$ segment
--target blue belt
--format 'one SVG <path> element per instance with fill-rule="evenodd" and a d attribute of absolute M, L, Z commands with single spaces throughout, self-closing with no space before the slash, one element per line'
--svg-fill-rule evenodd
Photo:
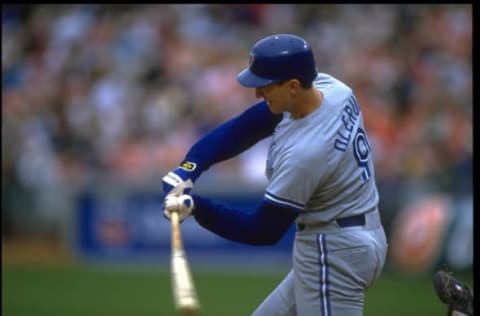
<path fill-rule="evenodd" d="M 346 227 L 361 226 L 365 225 L 365 215 L 363 214 L 359 214 L 361 215 L 356 215 L 348 217 L 342 218 L 337 219 L 335 220 L 339 227 L 343 228 Z M 300 231 L 304 230 L 309 225 L 302 223 L 297 223 L 297 230 Z M 315 226 L 322 227 L 320 226 L 325 226 L 328 224 L 322 225 L 318 225 L 314 224 L 311 226 Z"/>

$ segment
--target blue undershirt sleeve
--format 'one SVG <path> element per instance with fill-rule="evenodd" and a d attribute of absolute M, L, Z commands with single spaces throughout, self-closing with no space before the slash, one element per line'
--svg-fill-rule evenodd
<path fill-rule="evenodd" d="M 195 207 L 193 211 L 193 216 L 200 225 L 212 232 L 224 238 L 238 242 L 253 245 L 269 245 L 277 243 L 288 229 L 300 212 L 296 209 L 271 203 L 267 200 L 263 200 L 259 207 L 253 211 L 246 211 L 234 209 L 215 203 L 211 200 L 194 195 L 192 195 L 194 201 Z"/>
<path fill-rule="evenodd" d="M 197 165 L 195 171 L 192 175 L 193 181 L 203 172 L 214 164 L 231 158 L 241 153 L 255 144 L 259 141 L 271 135 L 283 116 L 282 114 L 272 114 L 264 100 L 252 106 L 237 116 L 216 127 L 205 135 L 192 146 L 186 155 L 184 161 L 189 162 L 193 162 Z"/>

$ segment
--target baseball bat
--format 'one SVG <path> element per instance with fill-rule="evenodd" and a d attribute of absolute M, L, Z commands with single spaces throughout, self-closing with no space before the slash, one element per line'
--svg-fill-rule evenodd
<path fill-rule="evenodd" d="M 200 311 L 199 303 L 188 263 L 184 249 L 181 233 L 178 212 L 171 212 L 171 218 L 172 236 L 171 245 L 172 249 L 171 258 L 171 267 L 172 289 L 176 309 L 179 315 L 184 316 L 198 316 Z"/>

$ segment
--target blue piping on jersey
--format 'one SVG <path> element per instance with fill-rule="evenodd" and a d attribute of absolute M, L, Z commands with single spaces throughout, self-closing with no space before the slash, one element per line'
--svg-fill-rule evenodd
<path fill-rule="evenodd" d="M 319 269 L 320 267 L 319 276 L 319 291 L 321 311 L 322 316 L 331 316 L 331 310 L 329 292 L 329 272 L 327 252 L 326 241 L 326 234 L 317 234 L 317 245 L 319 256 Z"/>
<path fill-rule="evenodd" d="M 305 206 L 299 203 L 289 200 L 276 196 L 269 192 L 266 192 L 264 196 L 267 199 L 275 204 L 283 206 L 286 206 L 294 208 L 300 211 L 303 211 L 305 207 Z"/>

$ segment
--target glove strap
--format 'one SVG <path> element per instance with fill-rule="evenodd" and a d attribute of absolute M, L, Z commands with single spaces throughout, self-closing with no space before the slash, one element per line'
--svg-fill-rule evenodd
<path fill-rule="evenodd" d="M 170 185 L 174 187 L 178 185 L 183 182 L 183 179 L 172 171 L 170 171 L 162 180 Z"/>

